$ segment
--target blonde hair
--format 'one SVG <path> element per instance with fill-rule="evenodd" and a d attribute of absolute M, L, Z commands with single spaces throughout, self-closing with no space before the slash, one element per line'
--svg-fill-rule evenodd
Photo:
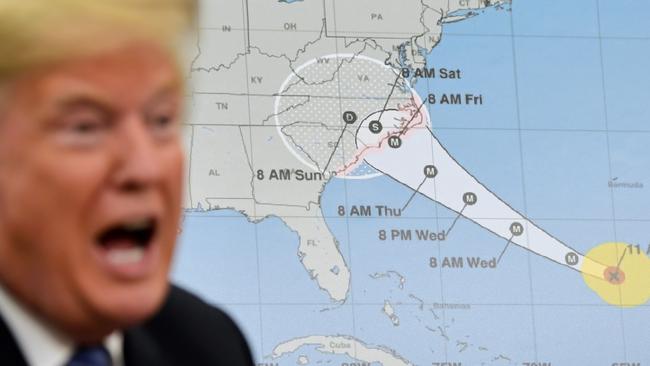
<path fill-rule="evenodd" d="M 157 42 L 161 46 L 176 53 L 185 37 L 192 28 L 196 8 L 195 0 L 0 0 L 0 84 L 23 71 L 35 67 L 104 51 L 137 40 Z"/>

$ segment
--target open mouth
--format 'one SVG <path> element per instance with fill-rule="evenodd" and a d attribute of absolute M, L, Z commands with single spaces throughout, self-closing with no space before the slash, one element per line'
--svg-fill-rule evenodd
<path fill-rule="evenodd" d="M 158 222 L 153 218 L 144 218 L 124 222 L 113 225 L 100 232 L 97 239 L 98 244 L 103 250 L 106 258 L 110 264 L 119 266 L 132 264 L 136 264 L 142 262 L 148 249 L 151 245 L 158 229 Z"/>

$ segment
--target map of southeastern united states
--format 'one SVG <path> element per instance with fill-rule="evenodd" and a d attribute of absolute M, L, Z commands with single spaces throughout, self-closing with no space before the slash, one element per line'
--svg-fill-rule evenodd
<path fill-rule="evenodd" d="M 458 21 L 473 14 L 453 15 L 456 11 L 478 9 L 492 4 L 481 1 L 455 1 L 437 0 L 402 2 L 383 0 L 355 4 L 355 9 L 364 9 L 361 15 L 344 2 L 297 2 L 290 5 L 272 1 L 249 1 L 245 10 L 240 3 L 221 2 L 218 9 L 210 9 L 218 2 L 205 2 L 197 55 L 192 64 L 192 108 L 187 135 L 191 160 L 188 173 L 190 185 L 186 207 L 211 210 L 227 208 L 238 210 L 255 222 L 270 216 L 280 217 L 288 227 L 299 235 L 300 242 L 297 255 L 308 273 L 333 301 L 345 301 L 349 290 L 350 270 L 339 250 L 339 245 L 327 226 L 320 210 L 320 196 L 333 171 L 342 167 L 355 142 L 355 135 L 350 131 L 339 132 L 344 125 L 341 114 L 349 109 L 368 113 L 378 110 L 391 89 L 394 73 L 385 71 L 373 80 L 363 79 L 374 71 L 368 62 L 354 62 L 357 56 L 386 63 L 398 71 L 405 61 L 413 67 L 424 64 L 423 52 L 434 48 L 441 39 L 442 25 L 447 19 Z M 300 67 L 320 59 L 331 62 L 326 68 Z M 287 138 L 300 150 L 301 159 L 282 141 Z M 341 88 L 350 97 L 340 106 Z M 309 134 L 312 130 L 310 147 L 300 138 Z M 276 128 L 277 118 L 291 121 Z M 281 107 L 276 109 L 277 96 L 282 94 Z M 318 169 L 305 165 L 304 160 L 311 161 Z M 351 55 L 347 57 L 325 57 L 332 54 Z M 330 155 L 335 162 L 333 167 L 327 166 Z M 314 146 L 314 137 L 318 137 L 322 145 Z"/>

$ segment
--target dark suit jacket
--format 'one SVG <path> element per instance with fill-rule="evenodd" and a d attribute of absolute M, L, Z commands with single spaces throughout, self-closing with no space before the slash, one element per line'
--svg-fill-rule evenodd
<path fill-rule="evenodd" d="M 252 366 L 253 362 L 246 342 L 238 328 L 226 314 L 202 301 L 193 295 L 176 287 L 172 287 L 170 294 L 159 313 L 146 323 L 138 327 L 124 331 L 124 352 L 125 366 L 237 366 Z M 14 338 L 6 324 L 0 318 L 0 366 L 28 366 Z"/>

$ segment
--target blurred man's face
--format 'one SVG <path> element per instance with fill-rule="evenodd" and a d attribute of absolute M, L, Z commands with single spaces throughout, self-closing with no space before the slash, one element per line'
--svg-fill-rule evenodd
<path fill-rule="evenodd" d="M 154 313 L 166 294 L 168 273 L 176 236 L 181 204 L 183 156 L 180 138 L 181 81 L 171 57 L 152 46 L 139 44 L 133 46 L 27 73 L 11 84 L 0 109 L 0 280 L 24 303 L 69 334 L 82 341 L 94 341 L 114 330 L 143 320 Z"/>

